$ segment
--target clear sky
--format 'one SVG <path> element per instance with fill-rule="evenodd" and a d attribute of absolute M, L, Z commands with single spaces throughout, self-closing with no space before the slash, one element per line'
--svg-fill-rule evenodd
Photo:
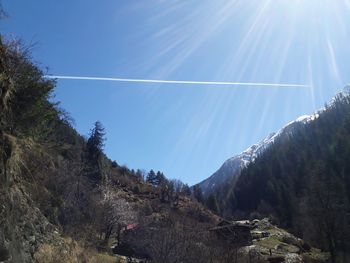
<path fill-rule="evenodd" d="M 107 131 L 106 151 L 110 158 L 131 168 L 137 168 L 161 170 L 170 178 L 178 178 L 190 184 L 196 183 L 211 175 L 227 159 L 247 148 L 300 115 L 308 114 L 319 108 L 350 81 L 350 0 L 146 0 L 60 0 L 2 0 L 3 6 L 10 18 L 0 21 L 1 33 L 11 37 L 20 38 L 27 44 L 34 44 L 33 57 L 43 68 L 48 67 L 50 74 L 63 75 L 154 79 L 312 84 L 312 88 L 232 87 L 191 85 L 147 84 L 66 80 L 57 81 L 56 98 L 75 120 L 77 130 L 85 136 L 96 120 L 101 120 Z"/>

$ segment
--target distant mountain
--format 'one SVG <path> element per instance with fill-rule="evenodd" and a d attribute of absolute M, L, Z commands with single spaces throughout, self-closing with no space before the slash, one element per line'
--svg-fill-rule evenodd
<path fill-rule="evenodd" d="M 256 218 L 269 216 L 279 222 L 283 226 L 312 244 L 331 252 L 332 262 L 350 262 L 350 206 L 350 89 L 348 85 L 344 90 L 335 96 L 324 108 L 309 116 L 303 116 L 288 124 L 274 135 L 269 137 L 253 148 L 236 157 L 240 165 L 234 174 L 223 173 L 222 168 L 210 179 L 213 183 L 220 182 L 220 185 L 214 185 L 213 195 L 217 202 L 218 211 L 227 217 L 240 218 Z M 214 180 L 224 174 L 226 180 Z M 228 167 L 233 157 L 223 167 Z M 242 157 L 248 155 L 248 159 Z"/>
<path fill-rule="evenodd" d="M 204 196 L 206 197 L 215 192 L 225 183 L 229 181 L 234 184 L 237 180 L 243 168 L 247 167 L 251 163 L 275 142 L 280 140 L 284 140 L 288 138 L 292 135 L 294 130 L 298 127 L 302 126 L 318 118 L 320 113 L 326 109 L 323 109 L 311 115 L 304 115 L 289 123 L 277 132 L 269 135 L 264 139 L 258 143 L 253 145 L 246 150 L 239 154 L 225 161 L 223 165 L 212 175 L 208 178 L 198 184 Z M 348 86 L 342 93 L 347 94 L 350 89 Z"/>
<path fill-rule="evenodd" d="M 205 180 L 198 184 L 202 191 L 204 196 L 207 196 L 214 192 L 224 183 L 238 177 L 242 169 L 250 163 L 272 143 L 276 138 L 276 134 L 271 134 L 261 142 L 250 147 L 246 150 L 240 154 L 233 157 L 224 162 L 224 163 L 215 173 Z"/>

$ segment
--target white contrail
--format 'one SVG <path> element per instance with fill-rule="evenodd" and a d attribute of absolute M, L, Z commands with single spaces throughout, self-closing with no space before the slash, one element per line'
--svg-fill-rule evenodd
<path fill-rule="evenodd" d="M 247 82 L 231 82 L 209 81 L 200 81 L 178 80 L 170 80 L 148 79 L 141 79 L 119 78 L 93 77 L 81 76 L 72 76 L 50 75 L 46 75 L 45 78 L 54 79 L 82 80 L 108 81 L 123 82 L 149 83 L 172 84 L 186 84 L 209 85 L 214 85 L 237 86 L 249 86 L 272 87 L 295 87 L 310 88 L 310 85 L 300 84 L 273 83 L 259 83 L 251 82 L 253 83 Z"/>

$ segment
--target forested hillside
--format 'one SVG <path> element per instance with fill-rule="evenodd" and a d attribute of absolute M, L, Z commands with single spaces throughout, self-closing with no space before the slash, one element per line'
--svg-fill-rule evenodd
<path fill-rule="evenodd" d="M 330 251 L 334 262 L 348 262 L 350 247 L 350 218 L 349 214 L 350 180 L 350 100 L 348 89 L 336 96 L 332 102 L 312 121 L 295 127 L 288 137 L 282 140 L 278 140 L 246 168 L 242 171 L 238 181 L 224 186 L 217 193 L 216 197 L 221 213 L 233 216 L 237 218 L 271 216 L 282 225 L 315 245 Z"/>
<path fill-rule="evenodd" d="M 196 238 L 192 237 L 190 242 L 183 243 L 179 240 L 185 235 L 193 235 L 192 230 L 206 229 L 217 222 L 218 218 L 190 197 L 191 192 L 188 186 L 177 180 L 168 180 L 162 172 L 134 170 L 121 166 L 107 158 L 103 151 L 105 132 L 101 122 L 95 123 L 86 139 L 77 133 L 68 114 L 53 101 L 52 93 L 56 82 L 44 78 L 43 72 L 30 60 L 29 53 L 20 43 L 1 39 L 0 48 L 0 122 L 0 258 L 1 262 L 116 262 L 116 257 L 112 255 L 112 249 L 117 247 L 119 252 L 123 254 L 153 258 L 155 262 L 165 262 L 160 259 L 172 251 L 164 251 L 162 246 L 145 246 L 143 242 L 155 243 L 171 229 L 172 238 L 163 242 L 178 242 L 176 250 L 183 246 L 192 247 L 191 253 L 200 259 L 201 254 L 196 249 Z M 125 229 L 137 227 L 141 236 L 151 228 L 153 234 L 128 240 L 123 235 Z M 191 254 L 182 247 L 188 258 Z M 183 254 L 170 255 L 175 259 Z M 186 227 L 191 229 L 188 233 L 183 231 Z"/>

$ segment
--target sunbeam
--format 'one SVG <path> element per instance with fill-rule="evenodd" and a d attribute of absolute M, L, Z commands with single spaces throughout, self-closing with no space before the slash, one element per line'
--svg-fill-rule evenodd
<path fill-rule="evenodd" d="M 110 0 L 92 14 L 75 3 L 61 11 L 56 17 L 47 17 L 54 26 L 46 40 L 41 33 L 46 52 L 36 59 L 50 66 L 47 78 L 57 79 L 56 97 L 77 118 L 84 113 L 83 118 L 87 123 L 103 114 L 102 109 L 109 111 L 113 117 L 104 120 L 115 137 L 128 138 L 131 128 L 134 138 L 121 142 L 111 137 L 106 149 L 118 159 L 135 167 L 153 167 L 158 164 L 172 177 L 182 174 L 195 174 L 199 177 L 215 170 L 223 160 L 245 149 L 300 115 L 309 113 L 321 107 L 343 86 L 349 82 L 350 4 L 349 0 L 295 0 L 291 1 L 275 0 L 223 0 L 183 1 L 175 0 L 123 1 L 119 5 Z M 114 124 L 116 119 L 129 123 L 128 129 L 120 129 Z M 67 18 L 62 25 L 54 25 L 63 15 Z M 101 105 L 96 101 L 106 97 L 109 101 Z M 125 155 L 114 149 L 129 149 Z M 48 5 L 42 0 L 35 9 Z M 83 93 L 89 103 L 84 100 L 77 102 Z M 82 131 L 88 129 L 84 121 Z M 44 23 L 38 21 L 37 29 Z M 194 176 L 192 182 L 200 180 Z M 32 20 L 28 17 L 24 24 Z M 23 30 L 24 37 L 28 31 Z M 95 103 L 97 107 L 89 107 Z"/>

